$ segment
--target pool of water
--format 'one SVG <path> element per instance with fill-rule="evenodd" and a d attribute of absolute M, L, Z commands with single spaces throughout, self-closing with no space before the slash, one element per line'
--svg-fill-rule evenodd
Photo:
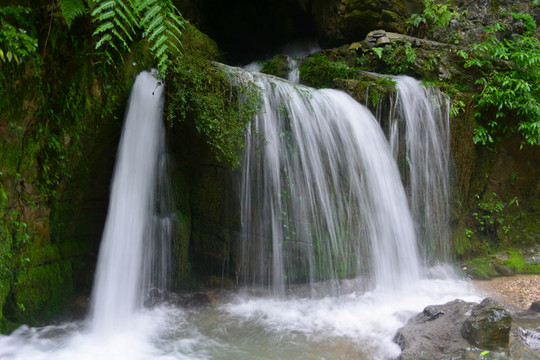
<path fill-rule="evenodd" d="M 0 359 L 22 359 L 93 360 L 216 359 L 392 359 L 399 355 L 400 349 L 392 340 L 395 332 L 415 313 L 421 311 L 426 305 L 443 303 L 459 298 L 469 301 L 480 301 L 480 296 L 468 281 L 446 279 L 448 280 L 422 280 L 406 292 L 396 292 L 380 289 L 362 293 L 353 292 L 339 297 L 275 299 L 237 294 L 218 305 L 203 306 L 189 309 L 164 304 L 138 312 L 125 327 L 106 335 L 89 331 L 88 321 L 72 322 L 35 328 L 22 326 L 10 335 L 0 337 Z"/>

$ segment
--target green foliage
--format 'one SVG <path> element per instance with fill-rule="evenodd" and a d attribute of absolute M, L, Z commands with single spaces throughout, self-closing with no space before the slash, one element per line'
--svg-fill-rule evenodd
<path fill-rule="evenodd" d="M 273 59 L 262 62 L 262 67 L 260 71 L 263 73 L 269 74 L 283 78 L 287 79 L 289 71 L 289 61 L 287 55 L 276 55 Z"/>
<path fill-rule="evenodd" d="M 62 15 L 66 21 L 69 29 L 74 19 L 85 14 L 87 10 L 87 8 L 83 0 L 58 0 L 58 2 Z"/>
<path fill-rule="evenodd" d="M 0 9 L 0 67 L 3 62 L 12 62 L 19 64 L 31 59 L 35 58 L 38 46 L 37 35 L 31 31 L 33 27 L 28 17 L 31 9 L 20 6 L 7 6 Z"/>
<path fill-rule="evenodd" d="M 511 38 L 499 40 L 496 33 L 504 29 L 504 25 L 498 24 L 486 29 L 486 38 L 482 43 L 473 45 L 468 54 L 460 53 L 462 57 L 466 58 L 465 67 L 478 69 L 482 76 L 475 82 L 480 88 L 480 93 L 476 96 L 477 106 L 477 111 L 475 115 L 479 122 L 474 138 L 475 143 L 488 144 L 500 139 L 507 133 L 519 133 L 524 137 L 522 144 L 540 145 L 540 71 L 537 71 L 540 60 L 540 42 L 534 35 L 536 29 L 530 15 L 514 14 L 514 18 L 524 19 L 526 31 L 523 35 L 516 35 Z"/>
<path fill-rule="evenodd" d="M 337 78 L 348 79 L 353 78 L 357 78 L 359 69 L 349 66 L 343 62 L 339 61 L 330 61 L 323 53 L 319 52 L 305 59 L 300 66 L 300 78 L 304 84 L 317 88 L 329 88 L 334 87 L 333 80 Z"/>
<path fill-rule="evenodd" d="M 415 64 L 417 55 L 409 42 L 403 41 L 397 41 L 393 43 L 392 42 L 392 46 L 386 46 L 383 51 L 382 59 L 385 65 L 385 69 L 386 73 L 395 75 L 404 74 L 411 70 Z"/>
<path fill-rule="evenodd" d="M 450 110 L 450 114 L 452 117 L 456 117 L 459 116 L 460 113 L 464 112 L 465 106 L 465 102 L 461 100 L 457 99 L 452 99 L 451 104 Z"/>
<path fill-rule="evenodd" d="M 109 46 L 121 55 L 125 51 L 129 51 L 131 44 L 136 36 L 141 36 L 148 41 L 151 52 L 156 59 L 160 70 L 163 76 L 169 64 L 170 57 L 181 53 L 179 48 L 181 44 L 180 39 L 184 25 L 183 18 L 171 1 L 165 0 L 102 0 L 97 1 L 92 12 L 93 21 L 100 23 L 93 35 L 99 35 L 100 39 L 96 44 L 96 49 Z M 104 54 L 109 64 L 115 64 L 112 55 L 106 48 Z"/>
<path fill-rule="evenodd" d="M 424 0 L 425 7 L 422 14 L 412 14 L 411 18 L 408 21 L 408 26 L 418 28 L 422 26 L 427 29 L 433 26 L 443 28 L 447 28 L 451 20 L 460 18 L 460 13 L 453 9 L 452 5 L 447 3 L 440 4 L 435 2 L 434 0 Z"/>
<path fill-rule="evenodd" d="M 519 203 L 516 197 L 512 198 L 507 204 L 499 199 L 496 193 L 492 193 L 491 195 L 483 195 L 485 196 L 476 195 L 477 203 L 477 210 L 472 214 L 480 231 L 487 234 L 496 234 L 499 229 L 501 229 L 505 235 L 510 232 L 511 226 L 516 219 L 507 219 L 504 213 L 505 208 L 514 205 L 519 207 Z"/>
<path fill-rule="evenodd" d="M 239 151 L 244 147 L 244 137 L 247 127 L 260 108 L 261 102 L 260 89 L 252 83 L 242 84 L 232 84 L 224 69 L 220 68 L 216 65 L 200 58 L 184 55 L 177 59 L 177 61 L 172 68 L 167 82 L 168 90 L 167 118 L 171 126 L 186 122 L 194 127 L 198 133 L 204 136 L 217 160 L 222 161 L 232 167 L 236 167 L 240 162 Z"/>

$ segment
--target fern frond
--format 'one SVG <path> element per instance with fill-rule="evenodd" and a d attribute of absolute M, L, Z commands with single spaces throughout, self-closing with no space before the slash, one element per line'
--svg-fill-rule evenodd
<path fill-rule="evenodd" d="M 109 45 L 121 54 L 123 50 L 128 50 L 135 35 L 142 32 L 149 44 L 150 51 L 163 72 L 171 56 L 182 54 L 179 48 L 182 32 L 181 30 L 184 26 L 184 19 L 170 0 L 97 0 L 95 7 L 92 11 L 93 22 L 100 23 L 93 34 L 101 37 L 96 44 L 96 49 L 103 46 Z M 111 60 L 109 56 L 107 61 Z"/>
<path fill-rule="evenodd" d="M 148 38 L 148 41 L 151 42 L 157 37 L 164 34 L 162 33 L 164 33 L 166 29 L 164 25 L 160 25 L 155 31 L 152 31 L 152 32 Z"/>
<path fill-rule="evenodd" d="M 68 26 L 69 29 L 74 19 L 80 16 L 84 15 L 87 10 L 86 6 L 83 0 L 57 0 L 62 14 Z"/>

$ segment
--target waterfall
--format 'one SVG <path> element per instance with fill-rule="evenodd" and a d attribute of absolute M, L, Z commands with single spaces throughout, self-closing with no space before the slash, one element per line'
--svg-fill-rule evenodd
<path fill-rule="evenodd" d="M 276 295 L 283 295 L 287 284 L 358 276 L 368 274 L 376 286 L 400 288 L 420 277 L 415 231 L 399 172 L 387 141 L 377 121 L 368 110 L 343 92 L 328 89 L 318 90 L 292 84 L 270 77 L 255 75 L 264 95 L 263 109 L 254 121 L 254 127 L 247 135 L 245 156 L 242 168 L 242 190 L 243 258 L 241 270 L 243 280 L 248 283 L 268 284 Z M 334 291 L 339 292 L 338 282 L 334 281 Z"/>
<path fill-rule="evenodd" d="M 437 89 L 423 87 L 419 81 L 407 76 L 397 76 L 397 96 L 393 107 L 394 112 L 390 119 L 390 141 L 392 150 L 400 167 L 406 186 L 411 211 L 414 219 L 420 249 L 425 260 L 431 262 L 449 260 L 450 249 L 449 216 L 449 195 L 450 191 L 449 180 L 450 153 L 449 132 L 449 99 Z"/>
<path fill-rule="evenodd" d="M 162 120 L 163 100 L 163 88 L 149 71 L 137 75 L 130 97 L 118 151 L 112 184 L 108 213 L 100 249 L 92 298 L 92 323 L 94 330 L 106 333 L 118 327 L 127 326 L 134 312 L 142 305 L 145 290 L 152 286 L 165 287 L 169 264 L 168 260 L 171 223 L 171 217 L 166 214 L 167 198 L 165 139 L 165 132 Z"/>

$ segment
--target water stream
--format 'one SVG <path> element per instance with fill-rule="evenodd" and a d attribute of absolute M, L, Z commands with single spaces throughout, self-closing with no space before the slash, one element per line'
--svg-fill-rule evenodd
<path fill-rule="evenodd" d="M 161 117 L 163 87 L 148 73 L 142 73 L 136 80 L 129 103 L 115 170 L 108 216 L 101 247 L 91 313 L 86 320 L 39 327 L 22 326 L 9 336 L 0 336 L 0 360 L 55 359 L 61 360 L 278 359 L 352 359 L 389 360 L 399 355 L 399 347 L 391 341 L 394 333 L 414 313 L 431 304 L 442 303 L 458 298 L 478 302 L 479 296 L 469 283 L 448 275 L 452 272 L 442 266 L 426 269 L 426 254 L 416 240 L 423 237 L 448 236 L 436 231 L 425 235 L 421 230 L 434 222 L 414 209 L 429 206 L 429 212 L 438 212 L 441 207 L 430 194 L 417 205 L 412 201 L 415 186 L 422 188 L 438 172 L 448 168 L 425 169 L 425 163 L 407 167 L 405 176 L 399 174 L 399 154 L 416 152 L 412 143 L 399 141 L 403 136 L 397 124 L 394 134 L 385 136 L 374 116 L 364 107 L 343 93 L 335 90 L 316 90 L 259 74 L 247 74 L 263 88 L 265 110 L 254 120 L 256 132 L 248 134 L 242 174 L 243 261 L 240 276 L 247 286 L 265 285 L 274 296 L 254 296 L 241 291 L 223 298 L 219 305 L 184 308 L 165 303 L 149 308 L 142 307 L 145 290 L 153 287 L 166 288 L 166 281 L 153 274 L 167 274 L 171 220 L 168 203 L 161 195 L 167 196 L 165 144 Z M 429 92 L 403 89 L 400 110 L 412 119 L 441 107 L 421 104 L 421 112 L 408 111 L 410 104 L 430 101 Z M 422 128 L 411 141 L 423 143 L 423 136 L 442 136 Z M 434 152 L 429 139 L 425 141 L 424 157 Z M 427 96 L 429 100 L 417 100 L 416 96 Z"/>

